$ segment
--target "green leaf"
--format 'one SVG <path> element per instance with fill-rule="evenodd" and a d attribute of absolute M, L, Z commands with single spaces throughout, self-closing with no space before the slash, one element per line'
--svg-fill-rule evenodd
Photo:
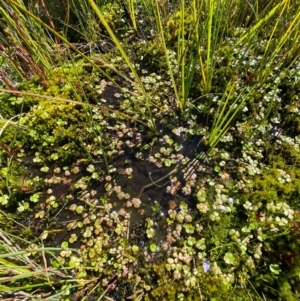
<path fill-rule="evenodd" d="M 150 247 L 150 251 L 152 252 L 156 252 L 157 248 L 158 247 L 154 244 L 151 244 Z"/>
<path fill-rule="evenodd" d="M 67 241 L 63 241 L 61 245 L 62 248 L 68 248 L 68 244 L 69 245 Z"/>
<path fill-rule="evenodd" d="M 195 228 L 194 227 L 193 225 L 189 224 L 184 224 L 183 226 L 186 232 L 191 234 L 194 233 Z"/>
<path fill-rule="evenodd" d="M 76 211 L 77 214 L 81 214 L 84 210 L 84 207 L 82 206 L 77 206 L 75 211 Z"/>
<path fill-rule="evenodd" d="M 205 242 L 205 238 L 201 238 L 198 242 L 197 240 L 195 247 L 200 250 L 205 250 L 206 248 Z"/>
<path fill-rule="evenodd" d="M 133 245 L 131 248 L 133 252 L 133 253 L 137 253 L 139 251 L 139 247 L 137 245 Z"/>
<path fill-rule="evenodd" d="M 50 157 L 52 158 L 50 159 L 57 160 L 58 160 L 59 157 L 57 153 L 53 153 L 53 155 L 52 153 Z"/>
<path fill-rule="evenodd" d="M 9 200 L 9 196 L 5 194 L 1 196 L 0 197 L 0 204 L 2 205 L 6 205 L 7 204 Z"/>
<path fill-rule="evenodd" d="M 74 256 L 73 255 L 70 259 L 69 263 L 69 267 L 74 268 L 79 268 L 80 266 L 80 259 Z"/>
<path fill-rule="evenodd" d="M 221 169 L 219 166 L 215 166 L 214 170 L 218 173 L 222 170 Z"/>
<path fill-rule="evenodd" d="M 122 231 L 121 227 L 119 227 L 117 226 L 115 230 L 115 233 L 119 235 L 123 232 Z"/>
<path fill-rule="evenodd" d="M 166 167 L 170 167 L 172 163 L 172 160 L 168 159 L 167 158 L 164 162 L 164 163 Z"/>
<path fill-rule="evenodd" d="M 172 145 L 174 143 L 173 139 L 169 138 L 168 138 L 166 142 L 167 142 L 168 145 Z"/>
<path fill-rule="evenodd" d="M 281 270 L 278 264 L 270 264 L 270 265 L 269 267 L 271 272 L 276 275 L 280 274 Z"/>
<path fill-rule="evenodd" d="M 31 196 L 30 197 L 30 201 L 33 202 L 38 202 L 39 200 L 39 194 L 36 193 Z"/>
<path fill-rule="evenodd" d="M 43 172 L 48 172 L 49 171 L 49 167 L 45 166 L 43 166 L 40 170 Z"/>
<path fill-rule="evenodd" d="M 233 253 L 227 252 L 224 256 L 224 258 L 223 258 L 225 262 L 225 263 L 235 265 L 237 262 L 237 258 Z"/>
<path fill-rule="evenodd" d="M 176 143 L 174 146 L 174 148 L 176 151 L 180 151 L 181 150 L 181 146 L 180 145 Z"/>

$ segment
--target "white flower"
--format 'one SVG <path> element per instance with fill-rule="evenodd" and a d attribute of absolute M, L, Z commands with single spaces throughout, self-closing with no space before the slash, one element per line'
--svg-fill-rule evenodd
<path fill-rule="evenodd" d="M 230 204 L 233 204 L 234 201 L 233 198 L 229 197 L 231 198 L 228 198 L 227 202 Z"/>
<path fill-rule="evenodd" d="M 226 209 L 224 205 L 219 205 L 219 209 L 222 211 L 226 211 L 224 210 Z"/>

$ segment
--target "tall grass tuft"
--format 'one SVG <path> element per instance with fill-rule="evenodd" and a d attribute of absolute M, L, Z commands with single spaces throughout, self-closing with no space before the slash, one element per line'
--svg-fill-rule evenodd
<path fill-rule="evenodd" d="M 8 1 L 0 0 L 0 12 L 2 17 L 0 22 L 0 26 L 2 29 L 0 32 L 0 45 L 1 55 L 5 62 L 13 70 L 17 80 L 27 80 L 33 76 L 38 76 L 40 79 L 44 87 L 48 87 L 46 75 L 46 70 L 50 69 L 56 60 L 61 54 L 59 47 L 59 40 L 52 37 L 42 24 L 37 22 L 27 13 L 27 9 L 23 2 L 24 1 Z M 50 23 L 54 27 L 50 16 L 45 7 Z M 13 81 L 8 87 L 13 88 Z M 8 83 L 10 77 L 6 77 Z M 5 77 L 3 73 L 1 74 Z"/>
<path fill-rule="evenodd" d="M 133 29 L 142 32 L 136 19 L 142 15 L 148 25 L 153 24 L 151 28 L 159 39 L 174 92 L 175 108 L 182 116 L 188 116 L 185 111 L 192 106 L 196 106 L 206 99 L 202 95 L 219 92 L 217 84 L 218 68 L 227 66 L 220 66 L 220 61 L 225 54 L 228 66 L 231 69 L 236 50 L 240 47 L 251 53 L 256 53 L 259 41 L 264 40 L 265 45 L 260 45 L 261 51 L 258 55 L 259 63 L 252 67 L 248 64 L 245 68 L 251 67 L 249 71 L 245 70 L 246 75 L 251 77 L 251 90 L 243 89 L 239 77 L 230 75 L 222 87 L 224 95 L 216 112 L 210 133 L 211 147 L 215 144 L 227 130 L 233 120 L 246 103 L 251 94 L 265 83 L 276 68 L 287 67 L 299 57 L 299 31 L 300 11 L 299 6 L 289 0 L 265 1 L 213 0 L 198 0 L 163 2 L 151 0 L 143 0 L 139 5 L 133 0 L 123 2 L 129 13 Z M 134 76 L 133 81 L 116 67 L 100 58 L 101 66 L 71 43 L 52 26 L 47 25 L 26 8 L 22 1 L 11 0 L 8 5 L 6 1 L 2 0 L 2 12 L 8 31 L 7 36 L 3 35 L 2 40 L 9 36 L 18 52 L 17 58 L 9 55 L 9 49 L 4 43 L 0 44 L 5 54 L 5 59 L 9 61 L 19 75 L 24 77 L 28 74 L 21 69 L 19 57 L 25 57 L 30 70 L 41 78 L 43 84 L 47 86 L 44 70 L 53 65 L 53 54 L 58 41 L 87 60 L 104 75 L 122 90 L 112 77 L 108 76 L 104 69 L 110 69 L 138 89 L 139 93 L 129 97 L 137 110 L 147 121 L 148 127 L 157 132 L 153 111 L 155 104 L 146 90 L 134 63 L 108 20 L 103 8 L 98 1 L 90 0 L 83 2 L 71 1 L 70 6 L 77 14 L 80 31 L 92 50 L 101 39 L 100 26 L 104 29 Z M 40 35 L 43 47 L 41 51 L 32 33 Z M 173 22 L 174 28 L 172 34 L 167 31 L 170 22 Z M 9 81 L 2 73 L 5 82 L 12 89 Z M 51 39 L 46 32 L 50 32 L 55 39 Z M 197 101 L 193 99 L 193 95 L 197 95 Z"/>
<path fill-rule="evenodd" d="M 58 268 L 48 267 L 46 257 L 51 258 L 51 257 L 55 258 L 55 253 L 63 250 L 61 248 L 57 248 L 40 246 L 33 246 L 23 250 L 19 245 L 19 243 L 30 245 L 31 244 L 3 231 L 6 222 L 14 222 L 16 227 L 22 226 L 11 217 L 2 211 L 0 211 L 0 223 L 1 227 L 0 232 L 0 272 L 0 293 L 7 292 L 13 293 L 16 296 L 21 296 L 32 299 L 41 297 L 40 293 L 46 296 L 55 296 L 59 290 L 61 294 L 63 294 L 67 283 L 76 285 L 77 280 L 68 274 L 68 267 Z M 42 264 L 38 264 L 34 258 L 38 253 L 42 259 Z M 77 250 L 69 249 L 70 252 L 77 253 Z"/>

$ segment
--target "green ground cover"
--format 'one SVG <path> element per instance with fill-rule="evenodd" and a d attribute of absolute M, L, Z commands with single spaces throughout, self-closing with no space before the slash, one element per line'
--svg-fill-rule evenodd
<path fill-rule="evenodd" d="M 300 176 L 298 161 L 300 154 L 300 42 L 300 1 L 278 0 L 274 1 L 208 0 L 175 1 L 133 0 L 116 1 L 70 0 L 60 4 L 18 0 L 0 1 L 0 224 L 0 295 L 3 300 L 286 300 L 298 300 L 300 296 L 299 206 Z"/>

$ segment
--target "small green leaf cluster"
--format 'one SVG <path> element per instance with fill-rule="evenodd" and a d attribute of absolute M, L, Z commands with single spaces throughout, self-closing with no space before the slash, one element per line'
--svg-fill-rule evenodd
<path fill-rule="evenodd" d="M 42 101 L 32 109 L 22 121 L 28 128 L 29 143 L 31 150 L 37 152 L 47 161 L 66 161 L 79 156 L 85 151 L 83 146 L 89 139 L 93 139 L 86 128 L 86 114 L 71 104 L 54 103 L 53 101 L 50 105 L 48 101 Z"/>

